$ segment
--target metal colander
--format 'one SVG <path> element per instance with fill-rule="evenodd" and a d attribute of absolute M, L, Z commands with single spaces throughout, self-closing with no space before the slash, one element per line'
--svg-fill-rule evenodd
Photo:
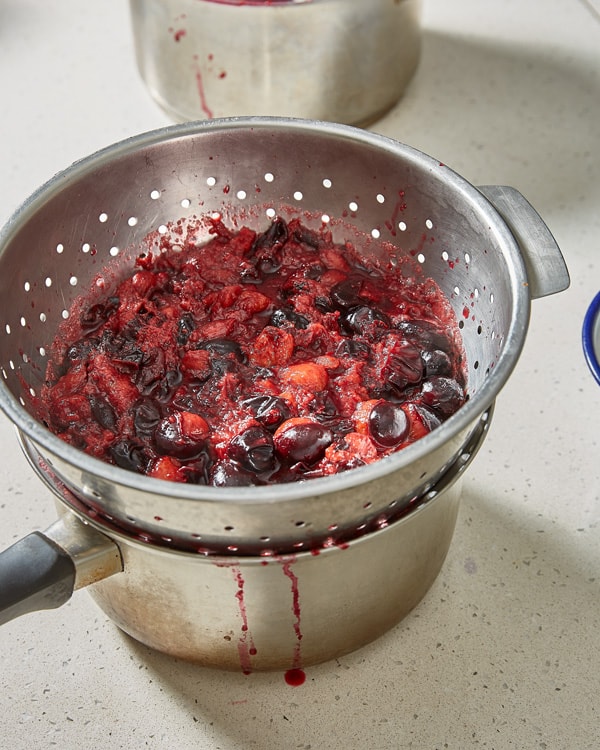
<path fill-rule="evenodd" d="M 428 491 L 454 461 L 509 376 L 524 344 L 531 298 L 559 291 L 569 284 L 561 254 L 544 224 L 520 194 L 509 188 L 475 188 L 439 161 L 387 138 L 342 125 L 276 118 L 237 118 L 169 127 L 123 141 L 76 163 L 41 187 L 11 218 L 0 237 L 0 405 L 19 430 L 29 449 L 79 498 L 90 517 L 150 542 L 203 552 L 249 554 L 299 550 L 334 542 L 387 524 L 416 500 L 426 503 Z M 198 241 L 209 238 L 201 218 L 218 213 L 226 224 L 264 230 L 275 215 L 299 216 L 308 227 L 330 226 L 335 241 L 353 240 L 357 230 L 371 238 L 363 252 L 380 252 L 382 240 L 393 244 L 401 255 L 409 253 L 447 296 L 460 322 L 468 367 L 468 402 L 453 417 L 417 443 L 376 463 L 330 477 L 276 486 L 229 489 L 176 484 L 139 475 L 91 458 L 52 435 L 33 415 L 30 404 L 43 382 L 50 345 L 76 297 L 96 284 L 105 291 L 131 270 L 136 256 L 148 249 L 148 237 L 160 238 L 175 227 L 195 223 Z"/>

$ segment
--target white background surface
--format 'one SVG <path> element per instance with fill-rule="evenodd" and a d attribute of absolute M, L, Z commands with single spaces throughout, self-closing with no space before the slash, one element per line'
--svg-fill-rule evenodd
<path fill-rule="evenodd" d="M 591 4 L 576 0 L 425 0 L 423 57 L 417 74 L 401 103 L 372 129 L 416 146 L 445 162 L 475 184 L 509 184 L 527 196 L 548 223 L 565 255 L 573 281 L 568 292 L 533 302 L 529 338 L 514 375 L 499 397 L 490 436 L 465 477 L 463 504 L 455 538 L 443 572 L 426 598 L 406 620 L 374 644 L 340 660 L 308 669 L 304 686 L 289 688 L 280 674 L 244 676 L 200 669 L 154 653 L 121 634 L 83 591 L 61 610 L 31 614 L 0 629 L 0 748 L 176 748 L 201 750 L 361 748 L 584 750 L 599 747 L 600 624 L 600 390 L 585 367 L 579 334 L 586 306 L 600 287 L 600 21 Z M 127 4 L 116 0 L 46 3 L 29 0 L 1 0 L 0 5 L 0 223 L 36 188 L 76 159 L 124 137 L 169 123 L 147 94 L 135 68 Z M 53 503 L 22 458 L 11 426 L 0 418 L 2 477 L 0 485 L 0 548 L 55 519 Z"/>

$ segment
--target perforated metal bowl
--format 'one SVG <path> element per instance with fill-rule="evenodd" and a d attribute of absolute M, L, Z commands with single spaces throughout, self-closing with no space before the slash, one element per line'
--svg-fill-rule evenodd
<path fill-rule="evenodd" d="M 530 299 L 566 288 L 569 279 L 560 252 L 545 225 L 520 194 L 509 188 L 475 188 L 439 161 L 392 140 L 343 125 L 274 118 L 240 118 L 170 127 L 129 139 L 78 162 L 43 186 L 16 212 L 0 235 L 0 405 L 32 448 L 88 509 L 90 517 L 157 544 L 231 555 L 306 549 L 382 526 L 435 483 L 456 457 L 508 378 L 522 349 L 528 324 Z M 62 442 L 37 421 L 29 404 L 43 382 L 48 348 L 76 296 L 96 282 L 109 286 L 130 270 L 149 233 L 163 233 L 171 223 L 195 219 L 217 211 L 226 223 L 264 229 L 276 214 L 299 215 L 308 226 L 329 225 L 336 241 L 351 240 L 356 229 L 374 239 L 364 253 L 379 252 L 380 240 L 392 242 L 399 254 L 410 253 L 446 294 L 460 322 L 468 366 L 468 403 L 440 427 L 408 448 L 378 462 L 331 477 L 278 486 L 227 489 L 176 484 L 138 475 L 99 461 Z"/>

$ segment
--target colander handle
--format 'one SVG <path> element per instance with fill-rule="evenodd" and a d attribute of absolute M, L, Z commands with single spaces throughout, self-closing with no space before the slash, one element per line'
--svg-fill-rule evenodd
<path fill-rule="evenodd" d="M 568 270 L 561 252 L 551 232 L 538 213 L 518 190 L 507 186 L 479 186 L 479 191 L 492 203 L 511 231 L 519 245 L 527 273 L 529 293 L 532 299 L 538 298 L 563 291 L 569 286 L 570 280 Z"/>
<path fill-rule="evenodd" d="M 65 514 L 44 532 L 33 532 L 0 553 L 0 625 L 25 614 L 35 611 L 60 607 L 69 600 L 74 590 L 102 579 L 122 570 L 122 562 L 119 549 L 113 541 L 69 513 Z"/>

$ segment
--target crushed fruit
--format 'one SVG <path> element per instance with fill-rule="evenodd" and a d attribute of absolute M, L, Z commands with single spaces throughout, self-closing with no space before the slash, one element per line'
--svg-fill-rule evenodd
<path fill-rule="evenodd" d="M 375 461 L 422 438 L 461 407 L 466 400 L 464 360 L 456 322 L 448 301 L 433 281 L 407 263 L 364 259 L 351 243 L 335 244 L 329 231 L 312 232 L 299 221 L 276 218 L 262 234 L 245 227 L 234 232 L 215 219 L 209 241 L 199 246 L 190 240 L 178 253 L 167 248 L 138 257 L 136 269 L 105 300 L 91 304 L 80 298 L 55 341 L 38 410 L 40 418 L 63 440 L 102 460 L 160 479 L 218 486 L 248 486 L 300 480 L 330 475 Z"/>

